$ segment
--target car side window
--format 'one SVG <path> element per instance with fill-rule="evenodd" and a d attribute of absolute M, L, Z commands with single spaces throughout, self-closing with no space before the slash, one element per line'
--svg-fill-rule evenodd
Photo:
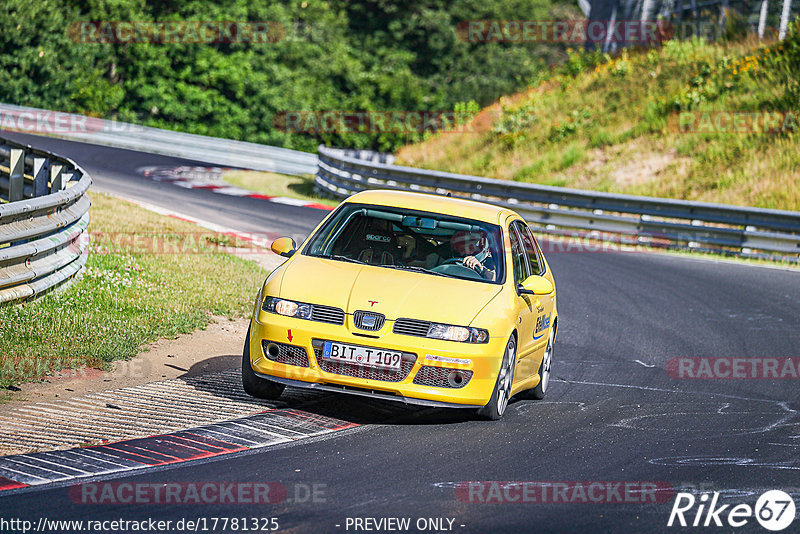
<path fill-rule="evenodd" d="M 519 224 L 518 228 L 522 239 L 523 247 L 526 252 L 530 275 L 541 275 L 544 269 L 540 261 L 540 257 L 539 248 L 529 228 L 526 224 Z"/>
<path fill-rule="evenodd" d="M 525 252 L 516 228 L 516 226 L 513 222 L 509 229 L 509 234 L 511 246 L 513 268 L 515 280 L 515 284 L 520 284 L 527 278 Z"/>

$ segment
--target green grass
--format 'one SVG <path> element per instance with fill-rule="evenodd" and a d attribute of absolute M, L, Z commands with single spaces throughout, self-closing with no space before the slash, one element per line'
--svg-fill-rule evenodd
<path fill-rule="evenodd" d="M 231 185 L 267 195 L 276 196 L 283 196 L 311 201 L 330 206 L 336 206 L 341 202 L 322 196 L 314 191 L 314 175 L 291 176 L 268 172 L 252 171 L 229 171 L 224 174 L 223 179 Z"/>
<path fill-rule="evenodd" d="M 478 115 L 476 122 L 488 116 L 491 126 L 473 133 L 441 134 L 398 151 L 398 164 L 519 181 L 595 190 L 800 211 L 800 132 L 770 133 L 688 133 L 678 130 L 680 113 L 778 111 L 800 115 L 800 24 L 796 23 L 790 36 L 783 43 L 763 43 L 753 39 L 711 44 L 701 40 L 669 41 L 660 49 L 624 51 L 620 56 L 571 51 L 567 63 L 524 92 L 504 97 Z"/>
<path fill-rule="evenodd" d="M 0 307 L 0 386 L 4 387 L 38 379 L 61 370 L 86 366 L 104 368 L 112 361 L 134 357 L 143 345 L 163 337 L 171 337 L 205 327 L 214 315 L 233 317 L 248 314 L 255 294 L 267 273 L 253 262 L 222 252 L 219 247 L 238 246 L 230 237 L 203 230 L 189 223 L 157 215 L 126 202 L 99 194 L 92 194 L 91 251 L 84 276 L 66 290 L 50 293 L 34 301 Z"/>

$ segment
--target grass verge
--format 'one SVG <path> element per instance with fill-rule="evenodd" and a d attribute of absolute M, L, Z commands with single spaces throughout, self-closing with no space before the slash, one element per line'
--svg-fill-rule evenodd
<path fill-rule="evenodd" d="M 92 194 L 91 250 L 84 276 L 69 288 L 48 294 L 32 302 L 0 306 L 0 388 L 37 380 L 61 370 L 86 366 L 104 368 L 112 361 L 134 357 L 143 345 L 164 337 L 171 337 L 206 327 L 212 314 L 231 317 L 249 314 L 253 296 L 268 273 L 255 263 L 222 251 L 241 246 L 229 236 L 203 230 L 189 223 L 155 214 L 127 202 L 100 194 Z"/>
<path fill-rule="evenodd" d="M 526 182 L 593 190 L 800 211 L 800 82 L 800 22 L 796 22 L 784 42 L 764 43 L 755 39 L 710 43 L 701 40 L 669 41 L 657 50 L 626 50 L 614 57 L 602 53 L 570 51 L 568 62 L 525 92 L 503 98 L 479 114 L 473 124 L 480 124 L 479 117 L 492 117 L 490 125 L 468 133 L 442 133 L 398 151 L 398 164 Z"/>
<path fill-rule="evenodd" d="M 321 204 L 335 207 L 341 202 L 320 195 L 314 191 L 314 175 L 291 176 L 268 172 L 252 171 L 237 171 L 226 172 L 223 176 L 224 181 L 234 186 L 271 196 L 283 196 L 316 202 Z"/>

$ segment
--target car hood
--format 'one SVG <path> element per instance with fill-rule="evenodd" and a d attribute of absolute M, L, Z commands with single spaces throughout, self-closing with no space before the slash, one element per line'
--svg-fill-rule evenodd
<path fill-rule="evenodd" d="M 350 314 L 358 310 L 367 310 L 384 314 L 387 319 L 408 318 L 468 326 L 475 317 L 502 289 L 502 285 L 444 277 L 435 275 L 305 256 L 299 256 L 292 259 L 286 266 L 280 289 L 280 297 L 298 301 L 337 307 Z"/>

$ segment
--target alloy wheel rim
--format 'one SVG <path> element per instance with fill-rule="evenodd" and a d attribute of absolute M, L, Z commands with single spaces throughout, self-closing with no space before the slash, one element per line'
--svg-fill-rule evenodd
<path fill-rule="evenodd" d="M 497 405 L 498 415 L 503 415 L 509 401 L 511 388 L 513 377 L 513 368 L 515 353 L 515 344 L 511 340 L 507 346 L 505 358 L 501 370 L 500 380 L 498 382 L 498 400 Z"/>
<path fill-rule="evenodd" d="M 543 358 L 542 365 L 542 375 L 541 379 L 542 383 L 542 392 L 546 392 L 549 383 L 549 379 L 551 371 L 551 361 L 553 345 L 553 337 L 552 330 L 548 340 L 548 344 Z"/>

